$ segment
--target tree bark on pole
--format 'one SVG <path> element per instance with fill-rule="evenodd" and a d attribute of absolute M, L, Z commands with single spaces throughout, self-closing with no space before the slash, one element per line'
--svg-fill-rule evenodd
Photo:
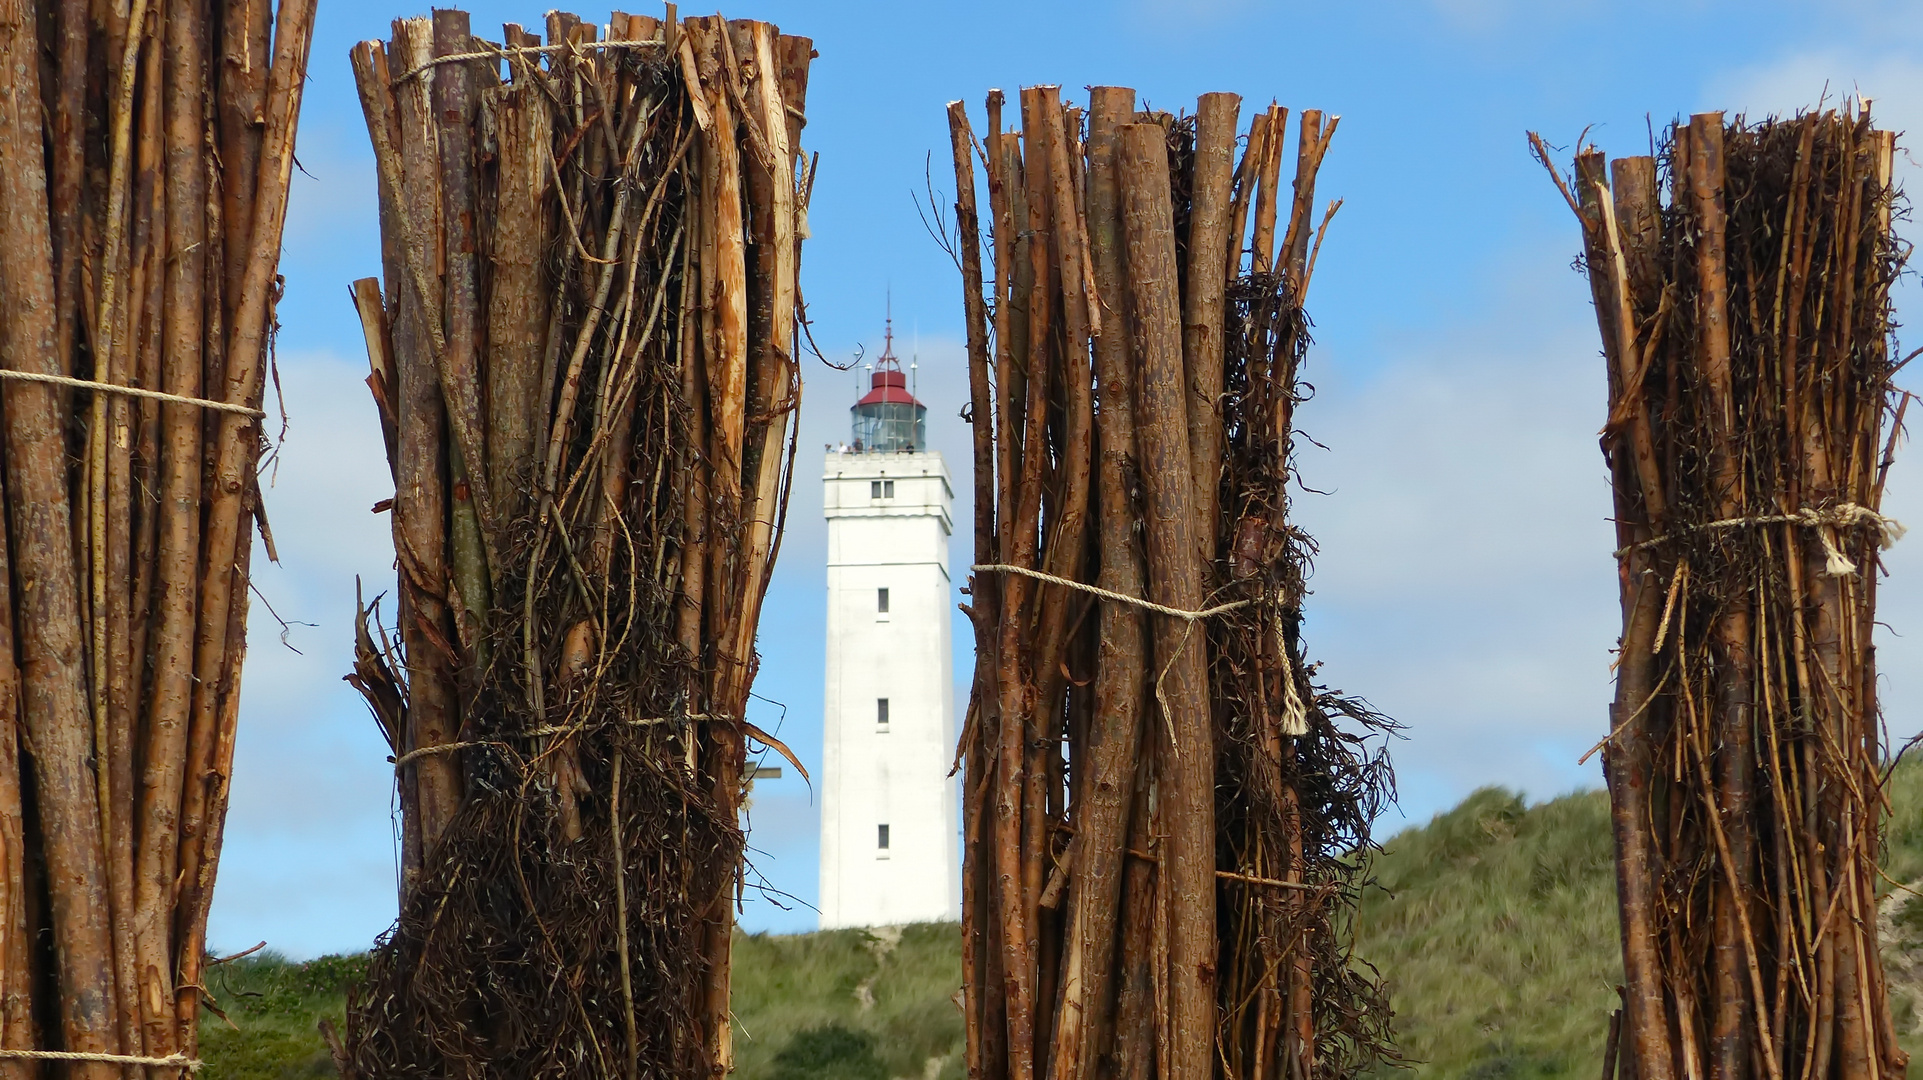
<path fill-rule="evenodd" d="M 1096 675 L 1096 721 L 1090 735 L 1091 769 L 1078 863 L 1082 879 L 1071 924 L 1083 947 L 1084 1023 L 1087 1030 L 1077 1076 L 1096 1076 L 1102 1054 L 1111 1043 L 1119 951 L 1117 930 L 1122 909 L 1128 821 L 1136 799 L 1136 767 L 1142 735 L 1147 643 L 1142 613 L 1133 607 L 1110 602 L 1101 606 L 1101 648 Z M 1130 351 L 1124 237 L 1122 228 L 1119 129 L 1134 118 L 1134 92 L 1124 87 L 1097 87 L 1090 90 L 1088 225 L 1098 302 L 1105 316 L 1094 346 L 1095 375 L 1101 392 L 1097 418 L 1100 587 L 1131 597 L 1145 594 L 1145 574 L 1133 530 L 1140 517 L 1134 495 L 1137 454 L 1133 365 Z"/>
<path fill-rule="evenodd" d="M 0 391 L 5 417 L 6 466 L 20 658 L 20 692 L 50 879 L 53 932 L 60 990 L 57 1013 L 66 1045 L 85 1052 L 117 1052 L 107 890 L 95 781 L 89 763 L 93 744 L 80 636 L 80 586 L 72 545 L 72 511 L 67 492 L 61 390 L 51 386 L 12 382 Z M 0 62 L 7 74 L 0 101 L 0 233 L 8 258 L 0 261 L 0 365 L 13 370 L 59 374 L 56 292 L 43 162 L 38 59 L 32 10 L 17 0 L 0 4 Z M 92 1063 L 75 1068 L 74 1075 L 105 1080 L 118 1070 Z"/>
<path fill-rule="evenodd" d="M 1183 337 L 1188 396 L 1188 430 L 1198 503 L 1196 518 L 1205 559 L 1215 559 L 1223 438 L 1219 399 L 1224 392 L 1223 351 L 1225 280 L 1216 270 L 1228 257 L 1234 163 L 1240 100 L 1234 93 L 1208 93 L 1198 100 L 1195 163 L 1190 195 L 1192 202 L 1188 241 Z"/>
<path fill-rule="evenodd" d="M 1715 927 L 1711 1080 L 1734 1080 L 1748 1073 L 1753 1028 L 1745 1020 L 1762 1003 L 1751 999 L 1746 974 L 1747 952 L 1738 907 L 1747 904 L 1752 888 L 1750 801 L 1753 736 L 1749 608 L 1739 593 L 1718 616 L 1716 634 L 1720 655 L 1721 724 L 1717 787 L 1711 798 L 1712 813 L 1725 820 L 1727 860 L 1714 902 Z M 1700 367 L 1707 380 L 1709 419 L 1715 442 L 1713 492 L 1718 517 L 1733 518 L 1743 515 L 1746 502 L 1735 432 L 1737 403 L 1732 383 L 1730 330 L 1726 308 L 1729 285 L 1725 264 L 1723 114 L 1706 112 L 1691 118 L 1689 178 L 1690 196 L 1703 227 L 1696 248 L 1699 283 Z"/>
<path fill-rule="evenodd" d="M 962 270 L 970 395 L 968 419 L 971 426 L 974 479 L 974 551 L 976 562 L 998 562 L 996 532 L 994 430 L 988 314 L 984 296 L 981 231 L 975 180 L 976 143 L 963 103 L 955 100 L 947 107 L 955 181 L 956 238 Z M 983 1038 L 988 1021 L 985 978 L 993 942 L 989 926 L 992 893 L 982 869 L 981 846 L 985 818 L 983 774 L 988 762 L 981 739 L 970 735 L 992 722 L 994 657 L 978 658 L 959 756 L 964 767 L 963 800 L 964 857 L 962 906 L 964 1011 L 969 1078 L 979 1080 L 984 1074 L 985 1058 L 1000 1058 L 984 1047 Z M 971 574 L 967 609 L 980 640 L 989 639 L 997 618 L 995 583 Z"/>
<path fill-rule="evenodd" d="M 1166 137 L 1160 125 L 1131 124 L 1120 126 L 1120 156 L 1132 347 L 1139 366 L 1138 409 L 1149 597 L 1157 603 L 1185 610 L 1200 610 L 1203 597 L 1188 431 L 1179 298 L 1168 180 Z M 1215 952 L 1214 753 L 1203 651 L 1207 633 L 1190 622 L 1161 616 L 1154 625 L 1157 714 L 1168 729 L 1172 749 L 1161 781 L 1169 831 L 1163 867 L 1172 897 L 1180 898 L 1170 914 L 1169 957 L 1171 1036 L 1170 1080 L 1205 1080 L 1213 1073 Z"/>
<path fill-rule="evenodd" d="M 1620 388 L 1633 384 L 1636 364 L 1621 342 L 1618 290 L 1613 274 L 1616 252 L 1603 225 L 1607 195 L 1603 186 L 1603 155 L 1597 154 L 1579 159 L 1576 177 L 1584 210 L 1595 226 L 1586 232 L 1591 265 L 1598 268 L 1590 278 L 1597 310 L 1611 315 L 1602 323 L 1612 389 L 1611 416 L 1624 418 L 1632 433 L 1626 442 L 1619 433 L 1610 446 L 1616 482 L 1619 547 L 1630 548 L 1623 574 L 1624 628 L 1616 696 L 1609 718 L 1615 738 L 1604 750 L 1603 769 L 1612 794 L 1612 825 L 1616 846 L 1624 970 L 1626 982 L 1627 1040 L 1642 1080 L 1668 1080 L 1672 1060 L 1655 922 L 1656 891 L 1647 792 L 1651 774 L 1647 710 L 1655 682 L 1655 666 L 1651 651 L 1662 601 L 1652 549 L 1633 546 L 1661 533 L 1665 523 L 1665 500 L 1643 401 Z"/>

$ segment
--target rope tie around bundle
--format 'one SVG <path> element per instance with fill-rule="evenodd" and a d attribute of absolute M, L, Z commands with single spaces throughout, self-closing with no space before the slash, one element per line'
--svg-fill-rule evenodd
<path fill-rule="evenodd" d="M 1696 532 L 1781 524 L 1792 524 L 1817 529 L 1817 537 L 1826 552 L 1825 574 L 1834 577 L 1852 576 L 1858 571 L 1857 565 L 1840 550 L 1834 536 L 1835 531 L 1869 525 L 1877 528 L 1879 549 L 1887 550 L 1905 535 L 1907 529 L 1896 520 L 1869 508 L 1850 502 L 1843 502 L 1824 508 L 1804 508 L 1789 514 L 1765 515 L 1717 520 L 1691 526 L 1618 549 L 1613 554 L 1618 560 L 1636 551 L 1659 546 Z"/>
<path fill-rule="evenodd" d="M 1276 652 L 1282 670 L 1280 681 L 1283 694 L 1283 706 L 1280 726 L 1282 734 L 1297 737 L 1309 734 L 1307 707 L 1297 687 L 1296 674 L 1289 648 L 1284 644 Z M 1279 605 L 1276 609 L 1275 639 L 1279 644 L 1286 641 Z"/>
<path fill-rule="evenodd" d="M 267 414 L 262 410 L 245 405 L 173 394 L 126 385 L 11 369 L 0 368 L 0 380 L 6 379 L 119 394 L 124 396 L 235 413 L 256 418 L 264 418 Z"/>
<path fill-rule="evenodd" d="M 638 728 L 671 725 L 684 730 L 697 723 L 716 721 L 729 722 L 732 716 L 691 713 L 679 716 L 640 718 L 597 724 L 551 725 L 522 732 L 504 733 L 493 738 L 445 743 L 418 747 L 388 760 L 398 775 L 407 765 L 423 758 L 483 747 L 509 748 L 508 739 L 529 739 L 584 734 L 610 727 L 629 727 Z M 794 767 L 804 780 L 811 778 L 808 770 L 784 743 L 751 722 L 738 721 L 744 734 L 779 754 Z"/>
<path fill-rule="evenodd" d="M 981 572 L 1015 573 L 1049 584 L 1065 586 L 1105 599 L 1128 604 L 1153 612 L 1193 623 L 1254 604 L 1255 599 L 1243 599 L 1199 610 L 1178 609 L 1073 580 L 1017 566 L 1002 564 L 976 564 L 970 570 Z M 1292 737 L 1308 734 L 1307 709 L 1295 684 L 1294 666 L 1285 647 L 1278 655 L 1282 670 L 1283 708 L 1281 720 L 1281 732 Z M 1283 640 L 1278 618 L 1277 641 Z"/>
<path fill-rule="evenodd" d="M 16 1049 L 0 1049 L 0 1060 L 39 1060 L 99 1063 L 186 1069 L 190 1073 L 199 1071 L 205 1062 L 181 1053 L 160 1057 L 84 1052 Z"/>
<path fill-rule="evenodd" d="M 1239 600 L 1198 610 L 1186 610 L 1159 604 L 1145 599 L 1116 592 L 1085 583 L 1014 565 L 1000 564 L 977 564 L 970 567 L 972 571 L 1017 574 L 1050 584 L 1063 586 L 1105 599 L 1132 605 L 1145 610 L 1190 622 L 1195 622 L 1245 607 L 1255 603 L 1252 599 Z"/>

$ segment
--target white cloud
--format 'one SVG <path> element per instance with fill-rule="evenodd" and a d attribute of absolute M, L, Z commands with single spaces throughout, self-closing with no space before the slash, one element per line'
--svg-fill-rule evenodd
<path fill-rule="evenodd" d="M 1789 115 L 1812 108 L 1826 93 L 1831 107 L 1845 97 L 1872 99 L 1872 112 L 1881 126 L 1914 135 L 1923 134 L 1923 63 L 1917 62 L 1911 49 L 1860 48 L 1833 48 L 1794 54 L 1764 64 L 1745 66 L 1722 72 L 1708 82 L 1702 95 L 1705 106 L 1759 118 L 1766 114 Z"/>
<path fill-rule="evenodd" d="M 1479 318 L 1433 337 L 1381 343 L 1368 350 L 1384 354 L 1364 378 L 1350 374 L 1360 364 L 1344 350 L 1316 349 L 1308 375 L 1319 394 L 1298 411 L 1298 427 L 1330 449 L 1303 448 L 1298 458 L 1305 485 L 1330 493 L 1297 495 L 1294 518 L 1320 542 L 1304 632 L 1311 655 L 1326 662 L 1321 681 L 1361 696 L 1408 726 L 1408 741 L 1393 745 L 1406 813 L 1420 820 L 1478 786 L 1497 782 L 1542 798 L 1597 779 L 1575 759 L 1603 730 L 1616 611 L 1608 488 L 1595 436 L 1604 407 L 1603 377 L 1585 286 L 1554 250 L 1509 268 Z"/>

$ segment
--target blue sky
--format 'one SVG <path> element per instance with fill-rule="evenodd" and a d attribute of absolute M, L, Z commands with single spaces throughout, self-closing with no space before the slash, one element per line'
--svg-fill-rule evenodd
<path fill-rule="evenodd" d="M 1603 414 L 1601 366 L 1585 282 L 1571 270 L 1576 225 L 1523 144 L 1526 128 L 1569 148 L 1583 130 L 1614 155 L 1647 151 L 1650 125 L 1693 110 L 1790 111 L 1828 92 L 1869 94 L 1887 127 L 1923 129 L 1923 9 L 1897 4 L 1423 0 L 1336 4 L 1127 0 L 1115 3 L 763 3 L 724 14 L 769 19 L 817 41 L 803 145 L 821 158 L 802 279 L 816 340 L 836 360 L 879 349 L 884 298 L 892 290 L 899 352 L 915 351 L 932 433 L 967 495 L 959 278 L 914 211 L 930 161 L 940 199 L 948 195 L 944 103 L 964 98 L 979 129 L 985 91 L 1051 81 L 1077 102 L 1089 84 L 1133 85 L 1146 105 L 1178 111 L 1213 89 L 1243 94 L 1244 116 L 1270 98 L 1343 116 L 1317 191 L 1343 199 L 1308 298 L 1318 335 L 1306 376 L 1318 389 L 1298 423 L 1329 449 L 1306 451 L 1297 517 L 1321 542 L 1305 634 L 1325 682 L 1365 696 L 1410 727 L 1396 751 L 1404 801 L 1382 828 L 1425 819 L 1482 784 L 1502 784 L 1541 798 L 1599 781 L 1575 760 L 1602 734 L 1615 615 L 1607 491 L 1594 436 Z M 355 577 L 373 594 L 392 581 L 387 521 L 367 509 L 390 494 L 347 285 L 379 270 L 372 164 L 346 60 L 347 47 L 413 10 L 322 0 L 285 247 L 279 358 L 290 423 L 267 497 L 283 564 L 258 571 L 256 585 L 287 627 L 256 603 L 227 846 L 210 934 L 216 949 L 268 944 L 295 957 L 364 948 L 394 917 L 391 778 L 376 727 L 339 677 L 349 666 Z M 809 366 L 795 508 L 761 629 L 760 724 L 781 734 L 811 767 L 819 760 L 824 568 L 816 447 L 843 436 L 853 376 Z M 750 839 L 759 872 L 795 902 L 750 902 L 743 921 L 756 930 L 812 929 L 817 821 L 809 789 L 792 772 L 757 788 Z M 1890 553 L 1881 654 L 1887 723 L 1898 737 L 1923 727 L 1923 566 L 1923 539 Z M 539 22 L 545 8 L 486 2 L 472 7 L 476 32 L 496 38 L 501 21 Z M 1889 512 L 1922 521 L 1923 492 L 1906 461 L 1892 475 Z M 957 621 L 957 678 L 968 677 L 970 635 Z M 968 530 L 960 527 L 953 561 L 966 567 Z M 1898 317 L 1918 295 L 1906 282 Z"/>

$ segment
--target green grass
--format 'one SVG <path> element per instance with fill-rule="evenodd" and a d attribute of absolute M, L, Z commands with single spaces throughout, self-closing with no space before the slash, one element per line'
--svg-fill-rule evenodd
<path fill-rule="evenodd" d="M 1620 969 L 1607 801 L 1599 791 L 1574 794 L 1530 806 L 1512 792 L 1485 788 L 1434 820 L 1389 838 L 1360 913 L 1359 953 L 1390 980 L 1401 1047 L 1423 1080 L 1586 1080 L 1596 1075 Z M 952 924 L 923 924 L 890 931 L 834 931 L 797 935 L 739 935 L 736 940 L 733 1008 L 738 1076 L 746 1080 L 956 1080 L 962 1075 L 959 930 Z M 202 1028 L 208 1080 L 274 1080 L 333 1075 L 330 1060 L 314 1024 L 325 1015 L 340 1023 L 346 985 L 365 965 L 362 957 L 330 957 L 300 965 L 266 955 L 221 966 L 209 985 L 239 1031 L 208 1015 Z M 1923 905 L 1904 890 L 1888 888 L 1885 950 L 1894 1012 L 1912 1057 L 1923 1058 Z M 1884 866 L 1894 881 L 1923 882 L 1923 765 L 1902 768 L 1892 781 Z"/>
<path fill-rule="evenodd" d="M 960 986 L 959 928 L 953 924 L 923 924 L 882 931 L 843 930 L 799 935 L 736 935 L 733 992 L 737 1076 L 747 1080 L 956 1080 L 963 1075 L 961 1014 L 953 998 Z M 316 1024 L 323 1017 L 343 1026 L 346 987 L 365 969 L 365 956 L 327 957 L 301 964 L 263 953 L 216 967 L 208 985 L 231 1024 L 210 1012 L 202 1013 L 203 1080 L 294 1080 L 337 1075 Z"/>
<path fill-rule="evenodd" d="M 795 1080 L 816 1074 L 800 1069 L 795 1052 L 777 1061 L 798 1037 L 838 1029 L 870 1038 L 883 1076 L 953 1080 L 965 1074 L 962 1058 L 963 1023 L 955 997 L 961 985 L 959 928 L 954 924 L 915 924 L 896 931 L 841 930 L 799 935 L 741 935 L 736 940 L 732 1007 L 736 1015 L 735 1046 L 739 1075 L 746 1080 Z M 865 1076 L 856 1054 L 847 1066 L 818 1073 L 823 1076 Z"/>
<path fill-rule="evenodd" d="M 1541 1080 L 1594 1077 L 1621 973 L 1611 835 L 1605 794 L 1591 790 L 1528 806 L 1513 792 L 1485 788 L 1425 825 L 1390 837 L 1375 870 L 1380 887 L 1365 898 L 1358 951 L 1389 977 L 1400 1046 L 1424 1077 L 1444 1080 Z M 1886 882 L 1885 956 L 1895 1018 L 1906 1050 L 1923 1059 L 1923 1037 L 1915 1018 L 1923 1012 L 1923 903 L 1909 903 L 1915 894 Z M 1923 882 L 1923 765 L 1904 765 L 1891 780 L 1884 863 L 1889 879 L 1907 883 Z"/>
<path fill-rule="evenodd" d="M 331 956 L 294 964 L 270 952 L 218 965 L 207 974 L 207 985 L 226 1021 L 211 1011 L 202 1011 L 201 1055 L 208 1065 L 198 1075 L 206 1080 L 296 1080 L 311 1077 L 332 1077 L 338 1075 L 316 1025 L 323 1018 L 330 1018 L 338 1030 L 343 1025 L 347 988 L 365 972 L 367 955 Z"/>
<path fill-rule="evenodd" d="M 1391 837 L 1375 869 L 1379 886 L 1364 897 L 1358 951 L 1389 980 L 1400 1047 L 1424 1075 L 1442 1079 L 1496 1080 L 1594 1075 L 1618 974 L 1611 846 L 1605 798 L 1599 793 L 1574 794 L 1529 808 L 1514 793 L 1485 788 L 1425 826 Z"/>

